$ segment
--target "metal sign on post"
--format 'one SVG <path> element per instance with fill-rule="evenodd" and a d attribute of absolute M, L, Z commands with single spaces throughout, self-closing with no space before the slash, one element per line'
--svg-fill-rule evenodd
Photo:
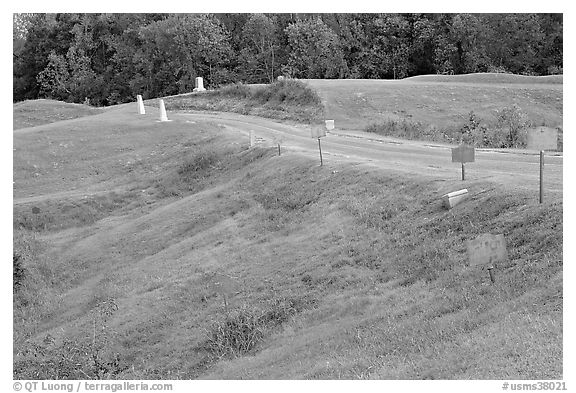
<path fill-rule="evenodd" d="M 462 144 L 457 147 L 452 149 L 452 162 L 457 162 L 461 163 L 462 171 L 462 180 L 465 180 L 465 162 L 475 162 L 475 151 L 474 147 L 469 146 Z"/>
<path fill-rule="evenodd" d="M 527 148 L 530 150 L 558 150 L 558 130 L 554 128 L 542 126 L 528 130 L 527 139 Z"/>
<path fill-rule="evenodd" d="M 319 151 L 320 157 L 320 166 L 323 166 L 323 162 L 321 146 L 320 138 L 326 136 L 326 127 L 324 126 L 312 125 L 311 128 L 311 134 L 312 138 L 317 138 L 318 140 Z"/>
<path fill-rule="evenodd" d="M 493 269 L 495 268 L 495 263 L 504 261 L 508 259 L 505 239 L 503 234 L 495 235 L 487 234 L 483 234 L 472 240 L 468 240 L 466 243 L 469 262 L 471 266 L 486 265 L 489 272 L 491 281 L 495 282 Z"/>

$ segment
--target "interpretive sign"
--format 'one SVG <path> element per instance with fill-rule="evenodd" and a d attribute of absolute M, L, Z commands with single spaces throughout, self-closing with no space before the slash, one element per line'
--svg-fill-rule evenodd
<path fill-rule="evenodd" d="M 452 162 L 457 162 L 461 163 L 462 171 L 462 181 L 466 180 L 465 179 L 465 162 L 475 162 L 475 153 L 474 148 L 463 144 L 462 144 L 457 147 L 452 149 Z"/>
<path fill-rule="evenodd" d="M 462 144 L 455 148 L 452 148 L 452 162 L 466 163 L 467 162 L 475 162 L 475 152 L 474 147 L 469 146 Z"/>
<path fill-rule="evenodd" d="M 484 265 L 486 264 L 491 266 L 496 263 L 504 261 L 507 259 L 507 253 L 504 235 L 500 234 L 498 235 L 484 234 L 477 237 L 476 239 L 467 241 L 467 249 L 470 265 Z"/>
<path fill-rule="evenodd" d="M 311 128 L 311 136 L 312 138 L 316 138 L 325 137 L 326 135 L 326 127 L 321 126 L 317 125 L 312 125 Z"/>
<path fill-rule="evenodd" d="M 334 120 L 325 120 L 325 128 L 328 130 L 332 130 L 336 127 L 335 126 Z"/>
<path fill-rule="evenodd" d="M 531 150 L 558 150 L 558 130 L 554 128 L 542 126 L 532 129 L 528 130 L 527 139 L 527 148 Z"/>

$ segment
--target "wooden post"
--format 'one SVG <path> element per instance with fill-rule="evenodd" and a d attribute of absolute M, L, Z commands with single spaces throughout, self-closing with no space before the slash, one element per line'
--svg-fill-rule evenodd
<path fill-rule="evenodd" d="M 543 203 L 543 181 L 544 161 L 544 152 L 542 149 L 540 152 L 540 172 L 539 201 L 540 204 Z"/>
<path fill-rule="evenodd" d="M 319 152 L 320 156 L 320 166 L 323 166 L 323 162 L 322 155 L 321 146 L 320 137 L 318 137 Z"/>
<path fill-rule="evenodd" d="M 494 267 L 493 266 L 489 266 L 488 269 L 490 277 L 492 283 L 495 283 L 495 276 L 493 271 Z"/>
<path fill-rule="evenodd" d="M 466 180 L 465 179 L 465 166 L 463 161 L 462 163 L 462 181 Z"/>
<path fill-rule="evenodd" d="M 281 150 L 280 143 L 278 143 L 278 156 L 282 155 L 281 154 Z"/>

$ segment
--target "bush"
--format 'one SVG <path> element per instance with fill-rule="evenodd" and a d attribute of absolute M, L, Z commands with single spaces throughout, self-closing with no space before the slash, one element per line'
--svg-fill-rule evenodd
<path fill-rule="evenodd" d="M 93 309 L 90 330 L 86 335 L 86 339 L 70 339 L 65 337 L 59 345 L 51 335 L 47 335 L 41 343 L 28 342 L 18 348 L 14 361 L 14 379 L 23 379 L 69 380 L 76 379 L 112 379 L 122 372 L 124 368 L 121 363 L 120 354 L 113 351 L 107 322 L 118 309 L 115 300 L 111 298 L 98 303 Z"/>
<path fill-rule="evenodd" d="M 247 98 L 251 96 L 251 91 L 250 87 L 244 84 L 240 83 L 225 85 L 216 90 L 208 92 L 211 94 L 221 96 L 236 98 Z"/>
<path fill-rule="evenodd" d="M 468 119 L 466 123 L 462 126 L 460 130 L 461 134 L 461 142 L 471 145 L 478 146 L 484 146 L 486 147 L 490 145 L 490 142 L 487 134 L 488 130 L 486 126 L 480 124 L 480 120 L 472 110 L 468 115 Z"/>
<path fill-rule="evenodd" d="M 501 130 L 501 132 L 494 134 L 501 139 L 502 135 L 502 131 L 506 133 L 506 138 L 492 141 L 492 145 L 501 145 L 493 147 L 525 147 L 527 142 L 527 130 L 530 126 L 527 116 L 521 109 L 520 107 L 515 104 L 511 107 L 506 107 L 496 113 L 496 129 Z"/>
<path fill-rule="evenodd" d="M 255 90 L 252 97 L 253 99 L 262 103 L 268 103 L 275 104 L 284 103 L 300 105 L 321 105 L 321 100 L 317 93 L 303 82 L 292 79 L 284 79 Z"/>
<path fill-rule="evenodd" d="M 386 136 L 410 139 L 419 139 L 423 137 L 424 129 L 423 125 L 419 122 L 408 120 L 404 118 L 402 119 L 387 119 L 383 122 L 377 123 L 373 123 L 367 126 L 365 130 L 371 132 Z"/>

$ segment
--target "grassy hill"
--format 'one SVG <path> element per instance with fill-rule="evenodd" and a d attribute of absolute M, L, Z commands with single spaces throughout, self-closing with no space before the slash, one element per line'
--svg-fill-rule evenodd
<path fill-rule="evenodd" d="M 472 110 L 483 124 L 490 125 L 494 124 L 496 111 L 516 105 L 527 115 L 527 119 L 535 125 L 546 125 L 552 127 L 562 127 L 563 101 L 562 76 L 540 77 L 532 77 L 503 74 L 470 74 L 449 76 L 441 75 L 420 76 L 401 80 L 305 80 L 322 98 L 327 118 L 334 118 L 337 127 L 355 130 L 365 130 L 369 125 L 385 122 L 389 120 L 404 120 L 422 125 L 424 129 L 436 128 L 442 130 L 459 129 L 465 124 Z"/>
<path fill-rule="evenodd" d="M 70 103 L 66 103 L 58 101 L 45 99 L 39 100 L 25 101 L 14 104 L 13 128 L 18 129 L 36 126 L 48 123 L 57 122 L 62 120 L 73 119 L 89 115 L 93 115 L 101 112 L 103 110 L 86 105 Z"/>
<path fill-rule="evenodd" d="M 155 115 L 137 116 L 134 106 L 122 106 L 100 114 L 14 132 L 14 248 L 24 270 L 14 297 L 14 379 L 57 378 L 191 379 L 195 378 L 430 379 L 562 379 L 562 199 L 552 199 L 539 206 L 532 195 L 508 192 L 489 182 L 467 181 L 472 198 L 449 212 L 442 207 L 438 196 L 463 185 L 459 180 L 434 180 L 357 165 L 332 162 L 320 168 L 315 160 L 295 154 L 275 155 L 274 149 L 248 148 L 248 139 L 216 125 L 171 115 L 172 122 L 158 123 Z M 510 259 L 496 267 L 496 283 L 491 285 L 487 271 L 467 264 L 465 241 L 485 232 L 505 234 Z"/>

